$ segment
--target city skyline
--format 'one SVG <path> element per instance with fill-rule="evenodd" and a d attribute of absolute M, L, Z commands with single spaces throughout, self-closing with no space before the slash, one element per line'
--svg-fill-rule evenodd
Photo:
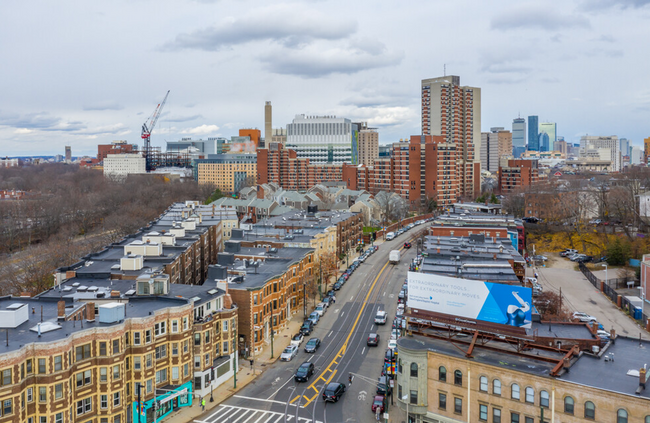
<path fill-rule="evenodd" d="M 185 137 L 201 138 L 235 135 L 240 128 L 254 127 L 264 130 L 264 101 L 273 101 L 274 127 L 285 127 L 296 114 L 333 115 L 377 127 L 381 145 L 420 133 L 420 80 L 446 75 L 460 75 L 463 84 L 482 89 L 482 132 L 494 126 L 509 127 L 516 116 L 536 115 L 559 125 L 567 142 L 577 143 L 583 134 L 626 137 L 636 146 L 649 136 L 643 120 L 650 107 L 650 88 L 643 74 L 645 59 L 635 53 L 643 50 L 644 23 L 650 15 L 649 1 L 571 1 L 552 8 L 506 1 L 469 7 L 425 2 L 404 6 L 332 1 L 273 4 L 251 1 L 244 5 L 231 1 L 187 1 L 181 9 L 174 3 L 113 3 L 110 8 L 92 4 L 64 5 L 42 2 L 34 8 L 22 3 L 7 5 L 1 18 L 3 39 L 13 41 L 0 46 L 6 64 L 0 102 L 0 156 L 61 155 L 68 144 L 75 156 L 96 154 L 97 145 L 121 139 L 141 145 L 140 128 L 169 88 L 172 92 L 152 137 L 154 147 Z M 616 79 L 618 68 L 625 68 L 631 91 L 606 82 Z M 409 32 L 402 31 L 398 22 L 409 22 Z M 544 53 L 543 66 L 534 59 Z M 421 54 L 430 47 L 436 54 Z M 153 13 L 157 19 L 141 19 Z M 615 60 L 617 66 L 601 66 Z"/>

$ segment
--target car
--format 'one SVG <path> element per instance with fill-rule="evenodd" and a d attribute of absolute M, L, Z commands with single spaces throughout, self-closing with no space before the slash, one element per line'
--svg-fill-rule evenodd
<path fill-rule="evenodd" d="M 317 305 L 314 312 L 318 314 L 319 316 L 323 316 L 325 311 L 325 307 L 324 306 L 319 304 L 320 305 Z"/>
<path fill-rule="evenodd" d="M 602 338 L 606 338 L 609 339 L 611 335 L 610 333 L 604 330 L 599 330 L 601 329 L 597 330 L 597 335 Z"/>
<path fill-rule="evenodd" d="M 294 345 L 290 345 L 285 348 L 281 354 L 280 359 L 280 361 L 291 361 L 292 358 L 297 355 L 298 349 L 298 347 Z"/>
<path fill-rule="evenodd" d="M 406 296 L 406 291 L 402 290 L 401 290 L 398 295 L 398 299 L 404 299 Z"/>
<path fill-rule="evenodd" d="M 579 320 L 580 322 L 584 322 L 588 323 L 591 322 L 595 322 L 598 320 L 593 316 L 589 315 L 583 312 L 574 312 L 573 314 L 573 318 Z"/>
<path fill-rule="evenodd" d="M 310 320 L 306 320 L 302 325 L 300 329 L 300 333 L 302 333 L 304 335 L 310 335 L 313 330 L 314 326 L 313 322 Z"/>
<path fill-rule="evenodd" d="M 326 295 L 326 297 L 327 297 L 331 298 L 335 296 L 335 292 L 333 290 L 329 290 Z"/>
<path fill-rule="evenodd" d="M 323 299 L 323 303 L 327 305 L 328 306 L 330 306 L 332 302 L 331 297 L 326 297 Z"/>
<path fill-rule="evenodd" d="M 364 263 L 367 257 L 365 254 L 359 257 L 359 262 Z"/>
<path fill-rule="evenodd" d="M 404 313 L 404 309 L 402 308 L 398 308 L 396 312 L 396 317 L 400 318 L 402 317 Z M 402 305 L 404 304 L 400 304 L 398 305 Z"/>
<path fill-rule="evenodd" d="M 294 345 L 298 347 L 302 342 L 304 338 L 304 336 L 301 332 L 298 333 L 292 337 L 291 341 L 291 345 Z"/>
<path fill-rule="evenodd" d="M 328 309 L 329 304 L 324 302 L 322 302 L 318 304 L 317 307 L 320 306 L 326 311 L 327 307 Z"/>
<path fill-rule="evenodd" d="M 541 255 L 535 255 L 534 257 L 533 255 L 533 260 L 538 261 L 546 261 L 549 259 L 545 256 Z"/>
<path fill-rule="evenodd" d="M 578 251 L 574 249 L 566 249 L 560 253 L 560 256 L 566 257 L 571 255 L 574 254 L 578 254 Z"/>
<path fill-rule="evenodd" d="M 383 395 L 387 396 L 391 394 L 392 389 L 390 386 L 389 378 L 386 376 L 381 376 L 379 379 L 376 390 L 377 395 Z"/>
<path fill-rule="evenodd" d="M 411 248 L 411 243 L 409 242 L 405 242 L 404 244 L 404 248 L 408 249 Z"/>
<path fill-rule="evenodd" d="M 388 343 L 388 348 L 392 350 L 395 350 L 397 347 L 397 341 L 393 339 L 390 339 Z"/>
<path fill-rule="evenodd" d="M 367 346 L 378 346 L 380 339 L 380 338 L 379 334 L 375 333 L 371 333 L 368 337 L 367 342 Z"/>
<path fill-rule="evenodd" d="M 389 240 L 393 240 L 396 236 L 397 235 L 393 232 L 390 232 L 386 234 L 386 240 L 391 241 Z"/>
<path fill-rule="evenodd" d="M 322 395 L 324 401 L 329 402 L 337 402 L 341 397 L 346 390 L 346 385 L 342 383 L 334 382 L 330 382 L 325 388 Z"/>
<path fill-rule="evenodd" d="M 570 255 L 569 259 L 574 262 L 583 257 L 588 257 L 584 254 L 576 254 L 571 256 Z"/>
<path fill-rule="evenodd" d="M 306 344 L 304 350 L 307 353 L 315 353 L 316 351 L 319 347 L 321 343 L 320 339 L 318 338 L 311 338 Z"/>
<path fill-rule="evenodd" d="M 398 340 L 401 336 L 400 330 L 396 328 L 394 328 L 393 330 L 392 328 L 390 339 Z"/>
<path fill-rule="evenodd" d="M 317 312 L 313 312 L 309 315 L 308 319 L 312 321 L 315 326 L 319 321 L 320 317 L 320 316 Z"/>
<path fill-rule="evenodd" d="M 379 413 L 383 413 L 386 407 L 385 408 L 386 402 L 385 397 L 382 395 L 378 395 L 374 396 L 373 402 L 371 406 L 371 409 L 373 413 L 377 413 L 377 409 L 379 409 Z"/>
<path fill-rule="evenodd" d="M 294 379 L 298 382 L 307 382 L 314 372 L 315 368 L 314 364 L 310 362 L 305 362 L 299 366 L 294 375 Z"/>
<path fill-rule="evenodd" d="M 384 363 L 387 363 L 396 362 L 397 358 L 396 358 L 398 353 L 397 352 L 396 350 L 388 349 L 387 349 L 385 353 L 385 358 Z"/>
<path fill-rule="evenodd" d="M 593 258 L 592 256 L 581 256 L 583 257 L 578 257 L 575 261 L 575 262 L 580 263 L 585 263 L 590 262 L 594 259 Z"/>
<path fill-rule="evenodd" d="M 346 278 L 343 276 L 342 276 L 336 281 L 342 284 L 344 284 L 346 282 Z"/>
<path fill-rule="evenodd" d="M 340 290 L 342 286 L 342 283 L 341 282 L 337 282 L 333 285 L 333 289 L 336 291 Z"/>
<path fill-rule="evenodd" d="M 379 312 L 378 310 L 374 320 L 374 323 L 378 325 L 385 325 L 387 320 L 387 313 L 386 311 L 382 311 L 380 310 Z"/>

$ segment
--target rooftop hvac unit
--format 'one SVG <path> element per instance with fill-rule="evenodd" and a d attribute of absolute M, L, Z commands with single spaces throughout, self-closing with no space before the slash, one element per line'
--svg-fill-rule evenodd
<path fill-rule="evenodd" d="M 99 306 L 99 323 L 105 323 L 109 324 L 113 323 L 117 323 L 125 319 L 125 304 L 113 302 Z"/>

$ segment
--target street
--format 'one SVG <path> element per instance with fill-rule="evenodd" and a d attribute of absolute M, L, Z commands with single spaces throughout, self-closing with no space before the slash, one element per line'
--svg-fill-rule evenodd
<path fill-rule="evenodd" d="M 265 423 L 286 422 L 313 423 L 363 422 L 376 421 L 371 405 L 376 388 L 376 382 L 380 375 L 397 305 L 397 296 L 407 273 L 409 263 L 415 255 L 415 251 L 404 250 L 401 262 L 396 265 L 387 264 L 390 249 L 399 249 L 410 235 L 406 234 L 397 239 L 382 244 L 378 251 L 367 259 L 336 294 L 337 302 L 329 308 L 310 336 L 306 336 L 296 357 L 289 362 L 276 362 L 254 381 L 218 407 L 195 420 L 199 422 Z M 330 382 L 340 382 L 347 386 L 349 372 L 357 376 L 337 403 L 325 403 L 321 397 L 323 388 Z M 307 383 L 294 382 L 293 375 L 298 366 L 306 361 L 314 363 L 316 371 Z M 304 353 L 304 344 L 312 337 L 321 338 L 322 344 L 315 354 Z M 378 327 L 373 323 L 377 310 L 386 310 L 390 318 L 385 325 Z M 370 332 L 377 332 L 381 338 L 378 347 L 368 347 L 365 343 Z M 389 401 L 388 413 L 397 409 L 397 405 L 391 406 Z"/>

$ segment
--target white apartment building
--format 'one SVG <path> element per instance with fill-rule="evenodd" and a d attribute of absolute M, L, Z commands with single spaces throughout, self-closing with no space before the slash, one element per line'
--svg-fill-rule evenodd
<path fill-rule="evenodd" d="M 643 151 L 641 147 L 637 146 L 631 146 L 630 151 L 630 164 L 635 165 L 639 165 L 643 163 Z"/>
<path fill-rule="evenodd" d="M 296 115 L 295 119 L 287 125 L 286 142 L 286 148 L 296 151 L 298 158 L 309 158 L 311 163 L 352 163 L 352 139 L 353 123 L 348 119 L 331 116 L 314 116 Z"/>
<path fill-rule="evenodd" d="M 104 160 L 104 176 L 113 179 L 125 179 L 130 174 L 142 174 L 146 173 L 146 160 L 142 155 L 129 153 L 127 154 L 108 154 Z"/>
<path fill-rule="evenodd" d="M 582 136 L 580 142 L 580 154 L 581 156 L 590 150 L 597 150 L 601 160 L 606 159 L 611 161 L 610 171 L 617 172 L 621 171 L 622 164 L 622 160 L 619 140 L 617 136 Z"/>

